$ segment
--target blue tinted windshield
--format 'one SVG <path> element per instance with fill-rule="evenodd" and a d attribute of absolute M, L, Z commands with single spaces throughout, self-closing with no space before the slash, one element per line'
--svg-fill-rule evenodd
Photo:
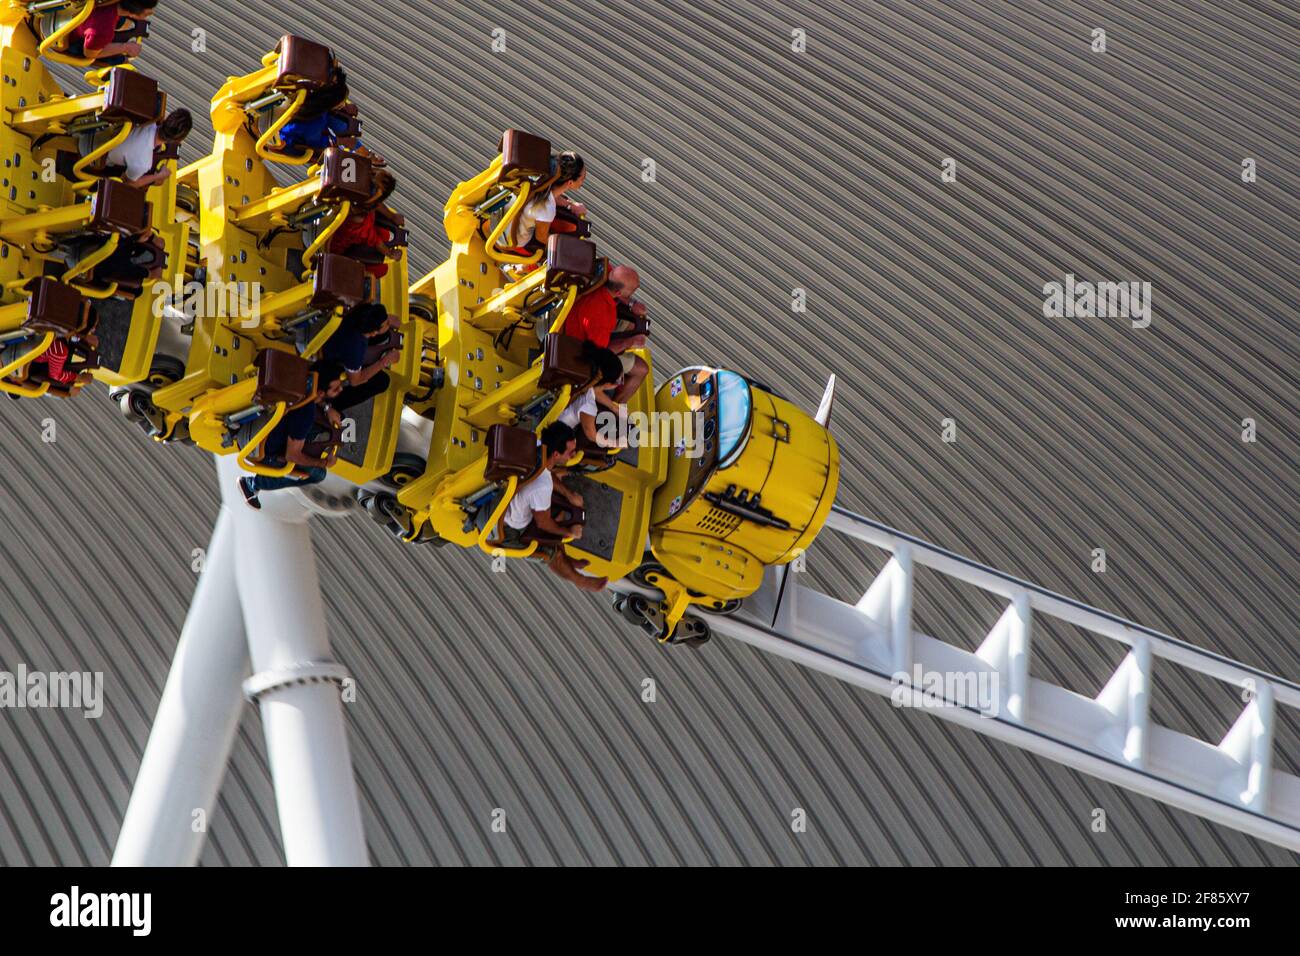
<path fill-rule="evenodd" d="M 752 406 L 752 401 L 749 384 L 741 375 L 730 371 L 720 371 L 717 375 L 718 394 L 717 407 L 719 442 L 718 466 L 725 468 L 730 465 L 743 447 L 749 428 Z"/>

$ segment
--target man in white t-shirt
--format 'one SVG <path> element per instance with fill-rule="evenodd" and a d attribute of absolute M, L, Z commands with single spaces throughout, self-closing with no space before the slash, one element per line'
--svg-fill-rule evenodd
<path fill-rule="evenodd" d="M 601 406 L 616 415 L 620 412 L 618 407 L 609 394 L 623 384 L 623 368 L 618 355 L 607 349 L 593 348 L 590 356 L 595 377 L 593 386 L 573 397 L 570 403 L 556 419 L 573 429 L 580 439 L 585 438 L 587 445 L 608 449 L 619 448 L 616 442 L 607 441 L 598 427 L 596 417 Z"/>
<path fill-rule="evenodd" d="M 557 524 L 551 516 L 554 487 L 554 480 L 549 468 L 544 468 L 538 475 L 525 484 L 518 486 L 504 516 L 506 528 L 521 532 L 533 526 L 563 536 L 568 535 L 570 531 Z M 549 523 L 555 527 L 546 527 Z"/>
<path fill-rule="evenodd" d="M 553 470 L 568 461 L 576 452 L 576 441 L 572 427 L 556 422 L 544 429 L 541 438 L 543 454 L 543 469 L 531 481 L 517 487 L 504 515 L 505 535 L 502 543 L 506 548 L 517 549 L 527 545 L 522 536 L 525 531 L 541 532 L 556 538 L 580 539 L 583 527 L 581 522 L 562 526 L 552 515 L 553 496 L 558 493 L 576 509 L 582 509 L 583 503 L 581 496 L 553 477 Z M 580 572 L 587 562 L 576 562 L 565 553 L 562 544 L 539 546 L 538 553 L 545 557 L 551 570 L 583 590 L 600 591 L 607 585 L 607 579 L 590 577 Z"/>

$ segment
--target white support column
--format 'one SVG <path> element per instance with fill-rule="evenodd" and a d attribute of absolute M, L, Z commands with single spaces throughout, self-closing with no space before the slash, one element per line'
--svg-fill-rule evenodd
<path fill-rule="evenodd" d="M 249 673 L 248 655 L 235 580 L 235 543 L 231 517 L 224 507 L 216 524 L 133 789 L 112 860 L 114 866 L 186 866 L 195 864 L 199 858 L 243 709 L 242 683 Z"/>
<path fill-rule="evenodd" d="M 1097 697 L 1097 701 L 1113 715 L 1122 728 L 1120 735 L 1120 754 L 1127 763 L 1139 769 L 1146 767 L 1149 749 L 1150 701 L 1152 686 L 1152 656 L 1150 642 L 1147 638 L 1137 638 L 1130 651 Z"/>
<path fill-rule="evenodd" d="M 1032 611 L 1028 594 L 1022 591 L 1017 593 L 978 649 L 977 656 L 998 671 L 1000 679 L 1006 682 L 1006 691 L 1003 696 L 1008 714 L 1014 720 L 1021 723 L 1025 721 L 1029 683 L 1029 661 L 1032 619 Z"/>
<path fill-rule="evenodd" d="M 1245 768 L 1235 781 L 1229 782 L 1232 797 L 1242 802 L 1247 808 L 1258 813 L 1267 812 L 1272 764 L 1275 719 L 1273 693 L 1270 685 L 1264 683 L 1257 687 L 1253 698 L 1225 736 L 1219 747 Z"/>
<path fill-rule="evenodd" d="M 895 552 L 893 575 L 890 594 L 890 633 L 895 673 L 911 673 L 913 657 L 912 606 L 913 600 L 913 571 L 912 552 L 909 545 L 901 544 Z"/>
<path fill-rule="evenodd" d="M 910 675 L 913 658 L 912 617 L 913 568 L 910 545 L 903 543 L 874 579 L 857 604 L 857 610 L 881 629 L 888 643 L 886 656 L 895 672 Z"/>
<path fill-rule="evenodd" d="M 223 494 L 233 512 L 240 559 L 236 572 L 253 675 L 245 686 L 260 708 L 275 789 L 283 843 L 288 865 L 365 866 L 368 858 L 337 680 L 345 673 L 332 659 L 308 519 L 311 510 L 291 491 L 264 493 L 262 512 L 247 508 L 235 485 L 237 466 L 223 462 L 219 470 Z"/>

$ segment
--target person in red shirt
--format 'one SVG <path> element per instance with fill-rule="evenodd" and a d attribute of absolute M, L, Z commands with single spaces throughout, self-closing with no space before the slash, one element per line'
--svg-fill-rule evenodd
<path fill-rule="evenodd" d="M 392 239 L 391 233 L 376 223 L 378 210 L 395 189 L 396 180 L 390 173 L 381 169 L 375 173 L 375 185 L 378 191 L 367 203 L 357 205 L 346 220 L 330 239 L 328 252 L 355 257 L 366 250 L 380 253 L 386 258 L 393 258 L 399 254 L 389 244 Z M 388 265 L 383 262 L 366 264 L 368 273 L 378 280 L 388 274 Z"/>
<path fill-rule="evenodd" d="M 610 337 L 617 322 L 617 301 L 606 285 L 602 286 L 579 297 L 572 306 L 563 328 L 564 334 L 581 340 L 593 342 L 597 347 L 608 348 Z"/>
<path fill-rule="evenodd" d="M 133 41 L 120 43 L 115 40 L 120 20 L 125 17 L 133 21 L 147 20 L 152 15 L 157 5 L 157 0 L 122 0 L 122 2 L 98 6 L 85 22 L 72 31 L 69 36 L 67 52 L 72 56 L 90 59 L 105 65 L 118 65 L 141 53 L 141 44 Z"/>
<path fill-rule="evenodd" d="M 605 284 L 595 290 L 580 297 L 571 308 L 563 329 L 563 334 L 582 340 L 590 341 L 600 348 L 607 348 L 618 353 L 624 369 L 624 383 L 612 397 L 616 403 L 626 402 L 638 389 L 650 370 L 647 363 L 638 356 L 630 354 L 629 349 L 645 345 L 642 337 L 625 338 L 611 342 L 611 336 L 619 324 L 619 298 L 627 294 L 629 300 L 639 286 L 639 276 L 633 268 L 620 265 L 612 268 Z"/>

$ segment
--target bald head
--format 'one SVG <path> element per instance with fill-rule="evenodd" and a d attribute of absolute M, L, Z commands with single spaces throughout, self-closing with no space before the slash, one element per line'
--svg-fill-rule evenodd
<path fill-rule="evenodd" d="M 639 274 L 634 268 L 624 265 L 618 265 L 611 268 L 607 283 L 608 287 L 615 297 L 624 302 L 630 302 L 638 291 L 641 280 Z"/>

